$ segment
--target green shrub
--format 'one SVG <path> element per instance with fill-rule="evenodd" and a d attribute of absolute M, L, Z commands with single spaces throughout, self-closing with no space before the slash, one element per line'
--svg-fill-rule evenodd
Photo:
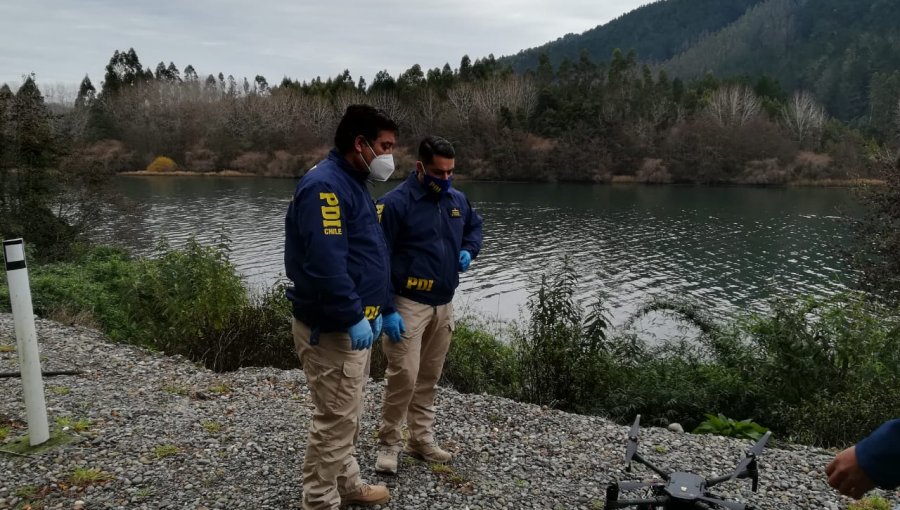
<path fill-rule="evenodd" d="M 521 395 L 528 402 L 557 406 L 563 409 L 586 411 L 591 409 L 595 401 L 607 392 L 605 375 L 610 368 L 605 356 L 607 320 L 602 308 L 599 304 L 586 314 L 575 298 L 577 275 L 567 259 L 560 268 L 552 274 L 553 270 L 542 276 L 539 286 L 529 298 L 527 305 L 530 316 L 525 327 L 516 331 L 514 341 L 521 378 Z"/>
<path fill-rule="evenodd" d="M 710 414 L 705 414 L 706 420 L 702 422 L 693 431 L 694 434 L 710 434 L 747 439 L 758 441 L 769 430 L 749 419 L 737 421 L 720 414 L 716 415 Z"/>
<path fill-rule="evenodd" d="M 486 393 L 513 398 L 518 395 L 519 372 L 515 352 L 511 346 L 484 331 L 474 319 L 470 318 L 457 321 L 443 371 L 441 384 L 465 393 Z"/>
<path fill-rule="evenodd" d="M 291 307 L 285 296 L 284 285 L 276 285 L 260 293 L 252 294 L 249 302 L 232 311 L 221 328 L 207 328 L 201 334 L 189 355 L 193 359 L 202 360 L 207 368 L 217 371 L 229 371 L 248 366 L 271 366 L 284 369 L 299 368 L 300 364 L 294 346 L 291 329 Z"/>
<path fill-rule="evenodd" d="M 31 266 L 30 271 L 33 306 L 36 314 L 43 317 L 79 317 L 90 324 L 95 324 L 114 340 L 147 346 L 172 354 L 182 354 L 215 370 L 233 370 L 243 366 L 268 365 L 287 368 L 298 366 L 290 331 L 290 309 L 282 286 L 275 286 L 257 295 L 249 296 L 222 247 L 203 246 L 190 239 L 183 248 L 174 249 L 162 244 L 156 258 L 132 259 L 124 251 L 107 247 L 92 247 L 72 262 Z M 9 296 L 3 281 L 0 286 L 3 297 Z M 6 311 L 10 310 L 7 298 L 0 305 Z"/>
<path fill-rule="evenodd" d="M 166 352 L 194 356 L 207 350 L 202 340 L 224 329 L 231 321 L 231 315 L 247 306 L 249 299 L 240 279 L 222 247 L 203 246 L 191 238 L 182 249 L 173 249 L 161 244 L 157 258 L 141 260 L 137 272 L 138 280 L 124 297 L 124 304 L 128 313 L 138 324 L 138 336 L 133 340 L 143 344 L 156 346 Z"/>
<path fill-rule="evenodd" d="M 83 252 L 71 262 L 29 265 L 29 275 L 34 312 L 41 317 L 78 316 L 86 318 L 87 322 L 97 324 L 113 338 L 119 340 L 127 339 L 137 333 L 136 325 L 130 319 L 127 312 L 122 306 L 123 296 L 133 286 L 138 274 L 136 262 L 123 250 L 110 247 L 95 247 Z M 9 311 L 7 281 L 0 282 L 0 293 L 3 297 L 0 307 L 4 311 Z"/>

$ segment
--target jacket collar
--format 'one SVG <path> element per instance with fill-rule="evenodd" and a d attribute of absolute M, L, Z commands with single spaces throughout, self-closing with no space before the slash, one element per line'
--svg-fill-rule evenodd
<path fill-rule="evenodd" d="M 333 148 L 328 155 L 328 159 L 333 162 L 350 177 L 359 182 L 362 183 L 366 180 L 368 174 L 361 172 L 354 167 L 343 155 L 338 152 L 337 148 Z"/>
<path fill-rule="evenodd" d="M 407 178 L 407 186 L 410 188 L 413 198 L 418 201 L 427 200 L 434 202 L 444 201 L 449 200 L 452 193 L 452 186 L 449 192 L 438 197 L 428 192 L 428 191 L 417 178 L 417 174 L 414 169 Z"/>

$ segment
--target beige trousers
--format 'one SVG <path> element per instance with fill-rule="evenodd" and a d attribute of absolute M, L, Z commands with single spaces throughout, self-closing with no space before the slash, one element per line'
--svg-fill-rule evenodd
<path fill-rule="evenodd" d="M 309 425 L 306 453 L 303 466 L 303 495 L 302 506 L 304 510 L 339 509 L 342 494 L 346 495 L 357 491 L 363 484 L 358 463 L 355 457 L 355 443 L 358 435 L 364 388 L 368 373 L 370 350 L 356 351 L 351 349 L 349 333 L 343 332 L 321 333 L 317 345 L 310 345 L 310 328 L 294 318 L 292 328 L 295 347 L 305 373 L 315 410 Z"/>
<path fill-rule="evenodd" d="M 403 319 L 406 331 L 398 343 L 385 336 L 381 343 L 387 359 L 387 363 L 382 422 L 379 432 L 379 442 L 386 446 L 399 446 L 402 442 L 402 426 L 405 420 L 410 432 L 409 443 L 414 444 L 426 444 L 435 441 L 433 428 L 435 413 L 434 400 L 437 382 L 440 378 L 445 358 L 448 351 L 454 326 L 452 303 L 438 306 L 425 305 L 400 296 L 395 298 L 395 308 Z"/>

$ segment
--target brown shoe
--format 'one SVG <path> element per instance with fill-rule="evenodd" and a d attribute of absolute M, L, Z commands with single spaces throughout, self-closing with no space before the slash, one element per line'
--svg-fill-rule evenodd
<path fill-rule="evenodd" d="M 388 488 L 382 485 L 373 485 L 363 484 L 356 492 L 341 496 L 341 506 L 354 505 L 365 506 L 369 506 L 387 503 L 390 499 L 390 494 Z"/>
<path fill-rule="evenodd" d="M 375 468 L 375 472 L 382 474 L 396 475 L 398 466 L 398 459 L 400 448 L 400 446 L 389 446 L 381 445 L 378 450 Z"/>
<path fill-rule="evenodd" d="M 430 443 L 417 444 L 409 443 L 406 448 L 405 453 L 415 458 L 429 462 L 443 464 L 448 462 L 452 459 L 452 455 L 438 446 L 434 441 Z"/>

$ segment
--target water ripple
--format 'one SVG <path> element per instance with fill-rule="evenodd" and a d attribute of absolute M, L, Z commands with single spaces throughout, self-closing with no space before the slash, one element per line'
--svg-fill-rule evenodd
<path fill-rule="evenodd" d="M 831 294 L 845 288 L 841 278 L 845 271 L 840 249 L 848 232 L 837 210 L 854 210 L 853 198 L 847 190 L 667 187 L 623 187 L 583 185 L 466 183 L 462 186 L 485 219 L 485 247 L 469 272 L 462 275 L 457 300 L 488 315 L 514 319 L 542 273 L 566 256 L 578 274 L 579 296 L 586 305 L 602 292 L 616 323 L 622 323 L 652 296 L 693 297 L 719 314 L 764 307 L 768 298 L 779 293 Z M 283 278 L 283 220 L 295 184 L 289 180 L 189 178 L 168 180 L 127 178 L 118 183 L 124 193 L 145 203 L 149 209 L 137 235 L 146 245 L 164 235 L 175 246 L 192 236 L 207 244 L 227 238 L 232 248 L 231 259 L 251 286 L 268 285 Z"/>

